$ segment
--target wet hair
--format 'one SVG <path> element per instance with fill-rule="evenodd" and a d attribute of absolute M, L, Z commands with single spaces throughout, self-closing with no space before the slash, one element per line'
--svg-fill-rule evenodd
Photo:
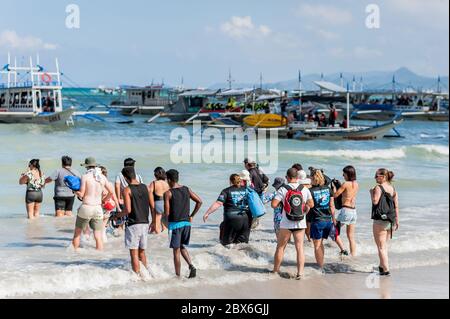
<path fill-rule="evenodd" d="M 297 169 L 298 171 L 302 171 L 303 170 L 303 166 L 301 164 L 297 163 L 298 164 L 295 164 L 291 167 Z"/>
<path fill-rule="evenodd" d="M 122 169 L 122 175 L 129 181 L 136 179 L 136 173 L 134 168 L 132 167 L 126 167 Z"/>
<path fill-rule="evenodd" d="M 157 167 L 154 171 L 154 175 L 155 177 L 158 181 L 163 180 L 165 181 L 167 178 L 167 177 L 166 173 L 164 169 L 160 167 Z"/>
<path fill-rule="evenodd" d="M 376 175 L 381 175 L 385 177 L 388 182 L 391 183 L 393 180 L 395 176 L 394 172 L 390 171 L 387 169 L 382 168 L 378 170 L 377 171 Z"/>
<path fill-rule="evenodd" d="M 64 167 L 71 167 L 72 165 L 72 158 L 71 158 L 68 156 L 63 156 L 61 160 L 63 168 Z"/>
<path fill-rule="evenodd" d="M 347 181 L 355 181 L 357 180 L 357 176 L 356 169 L 352 166 L 347 166 L 343 169 L 343 173 L 346 175 Z"/>
<path fill-rule="evenodd" d="M 313 186 L 324 186 L 326 182 L 325 179 L 324 175 L 323 175 L 322 171 L 318 170 L 314 170 L 312 173 L 311 177 Z"/>
<path fill-rule="evenodd" d="M 240 187 L 241 183 L 241 177 L 237 174 L 232 174 L 229 179 L 231 184 L 236 187 Z"/>
<path fill-rule="evenodd" d="M 129 158 L 125 160 L 124 163 L 124 167 L 135 167 L 135 165 L 136 161 L 134 159 L 130 158 Z"/>
<path fill-rule="evenodd" d="M 98 167 L 101 169 L 102 174 L 106 177 L 108 176 L 108 171 L 106 167 L 102 166 Z"/>
<path fill-rule="evenodd" d="M 294 179 L 298 178 L 298 170 L 294 168 L 292 168 L 287 171 L 286 175 L 288 179 Z"/>
<path fill-rule="evenodd" d="M 166 171 L 167 179 L 167 180 L 171 182 L 178 183 L 179 181 L 179 172 L 176 170 L 172 169 L 167 172 Z"/>
<path fill-rule="evenodd" d="M 40 160 L 38 159 L 33 159 L 29 162 L 29 166 L 31 166 L 37 169 L 39 173 L 40 177 L 42 177 L 42 174 L 40 164 Z"/>

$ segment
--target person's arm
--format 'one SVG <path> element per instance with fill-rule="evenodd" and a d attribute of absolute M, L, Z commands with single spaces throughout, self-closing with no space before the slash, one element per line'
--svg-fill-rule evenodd
<path fill-rule="evenodd" d="M 118 212 L 120 213 L 121 211 L 118 198 L 117 197 L 115 193 L 115 191 L 111 183 L 107 181 L 105 187 L 106 189 L 109 193 L 113 199 L 116 205 L 117 211 Z"/>
<path fill-rule="evenodd" d="M 191 222 L 197 213 L 200 209 L 203 203 L 200 197 L 196 194 L 190 189 L 189 190 L 191 200 L 195 202 L 196 204 L 193 212 L 190 217 Z"/>
<path fill-rule="evenodd" d="M 124 206 L 124 210 L 118 213 L 115 218 L 118 219 L 119 219 L 130 214 L 131 210 L 131 191 L 129 187 L 127 187 L 126 189 L 125 187 L 123 194 Z"/>
<path fill-rule="evenodd" d="M 335 225 L 337 224 L 335 214 L 335 208 L 334 197 L 331 197 L 330 200 L 330 208 L 333 224 Z"/>
<path fill-rule="evenodd" d="M 164 199 L 165 203 L 164 204 L 164 213 L 166 217 L 169 217 L 170 213 L 170 202 L 172 195 L 170 191 L 167 191 L 164 195 Z"/>
<path fill-rule="evenodd" d="M 396 223 L 395 227 L 396 227 L 395 231 L 399 231 L 398 230 L 400 226 L 399 206 L 399 200 L 398 193 L 394 190 L 395 191 L 394 198 L 396 214 Z"/>
<path fill-rule="evenodd" d="M 217 211 L 219 208 L 223 207 L 224 204 L 222 202 L 218 201 L 217 201 L 208 209 L 203 218 L 203 222 L 204 220 L 205 224 L 210 215 Z"/>
<path fill-rule="evenodd" d="M 273 199 L 272 198 L 271 206 L 274 210 L 275 209 L 279 206 L 283 199 L 283 196 L 282 189 L 279 189 L 276 193 Z"/>
<path fill-rule="evenodd" d="M 155 207 L 154 192 L 154 184 L 153 182 L 148 186 L 149 198 L 149 202 L 151 213 L 154 214 Z"/>
<path fill-rule="evenodd" d="M 30 179 L 29 178 L 27 174 L 25 173 L 23 173 L 20 178 L 19 180 L 19 184 L 22 185 L 24 185 L 28 183 Z"/>
<path fill-rule="evenodd" d="M 370 194 L 371 192 L 371 198 L 373 205 L 378 205 L 379 202 L 381 198 L 382 193 L 380 187 L 379 188 L 378 185 L 371 189 Z"/>
<path fill-rule="evenodd" d="M 119 201 L 120 204 L 123 204 L 123 198 L 121 192 L 121 186 L 120 179 L 118 182 L 116 179 L 115 186 L 115 192 Z"/>

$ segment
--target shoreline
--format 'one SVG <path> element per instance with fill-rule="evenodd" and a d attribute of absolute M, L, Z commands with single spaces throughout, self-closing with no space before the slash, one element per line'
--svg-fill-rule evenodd
<path fill-rule="evenodd" d="M 241 299 L 328 299 L 449 299 L 449 271 L 448 264 L 428 267 L 416 267 L 394 271 L 391 277 L 381 278 L 377 275 L 360 273 L 350 274 L 327 274 L 319 277 L 315 276 L 299 281 L 279 278 L 262 282 L 247 282 L 239 284 L 222 286 L 204 286 L 200 289 L 190 289 L 185 292 L 180 292 L 183 288 L 167 290 L 156 298 L 160 299 Z M 155 294 L 137 297 L 131 299 L 154 299 Z M 379 278 L 379 284 L 376 283 Z"/>

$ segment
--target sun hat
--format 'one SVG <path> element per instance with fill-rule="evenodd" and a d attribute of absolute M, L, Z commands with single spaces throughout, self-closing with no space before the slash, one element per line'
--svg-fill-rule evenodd
<path fill-rule="evenodd" d="M 276 177 L 272 186 L 273 187 L 276 189 L 278 189 L 283 185 L 285 184 L 285 179 L 280 177 Z"/>
<path fill-rule="evenodd" d="M 302 170 L 298 172 L 298 183 L 302 185 L 310 185 L 312 183 L 310 178 L 308 178 L 306 172 L 303 170 Z"/>
<path fill-rule="evenodd" d="M 88 167 L 97 167 L 99 166 L 96 162 L 95 158 L 91 157 L 87 157 L 89 158 L 86 158 L 84 164 L 81 164 L 81 166 Z"/>
<path fill-rule="evenodd" d="M 251 182 L 250 172 L 246 170 L 243 170 L 239 175 L 239 176 L 243 182 L 244 181 Z"/>

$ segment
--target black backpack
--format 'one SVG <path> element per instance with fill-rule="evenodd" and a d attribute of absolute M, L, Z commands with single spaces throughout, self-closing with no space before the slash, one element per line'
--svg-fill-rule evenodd
<path fill-rule="evenodd" d="M 343 207 L 342 198 L 342 194 L 338 197 L 334 197 L 334 201 L 335 209 L 337 210 L 341 210 Z M 333 188 L 333 186 L 336 190 L 336 191 L 340 189 L 342 186 L 341 182 L 339 180 L 335 179 L 332 179 L 330 187 Z"/>
<path fill-rule="evenodd" d="M 387 193 L 381 185 L 379 185 L 382 192 L 382 194 L 378 205 L 373 205 L 372 214 L 372 220 L 390 221 L 392 227 L 396 222 L 396 210 L 394 198 L 391 194 Z M 391 238 L 392 236 L 393 230 L 391 233 Z"/>

